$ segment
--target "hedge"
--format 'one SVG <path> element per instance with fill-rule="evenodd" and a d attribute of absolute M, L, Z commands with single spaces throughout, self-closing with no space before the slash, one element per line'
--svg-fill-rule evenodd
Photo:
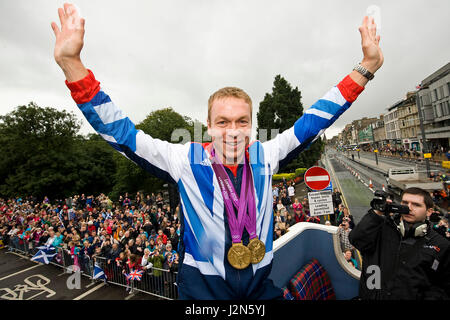
<path fill-rule="evenodd" d="M 307 169 L 305 168 L 297 168 L 295 171 L 295 173 L 284 173 L 274 174 L 272 178 L 273 181 L 283 180 L 284 177 L 286 180 L 286 181 L 294 179 L 297 177 L 301 176 L 305 173 Z"/>

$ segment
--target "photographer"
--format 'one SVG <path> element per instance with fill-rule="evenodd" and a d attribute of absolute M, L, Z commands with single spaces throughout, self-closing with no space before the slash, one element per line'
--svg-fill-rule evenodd
<path fill-rule="evenodd" d="M 449 232 L 450 234 L 450 232 L 448 220 L 445 218 L 443 218 L 439 220 L 439 223 L 434 226 L 433 229 L 438 233 L 448 240 L 450 240 Z"/>
<path fill-rule="evenodd" d="M 353 229 L 355 226 L 353 216 L 349 214 L 348 208 L 342 206 L 342 213 L 339 214 L 336 222 L 338 226 L 342 224 L 344 222 L 348 222 L 349 224 L 350 229 Z"/>
<path fill-rule="evenodd" d="M 350 242 L 361 252 L 363 260 L 360 282 L 360 296 L 362 299 L 391 300 L 406 299 L 411 300 L 434 299 L 450 299 L 450 252 L 449 243 L 431 227 L 430 223 L 427 219 L 433 211 L 433 201 L 428 192 L 419 188 L 408 188 L 402 194 L 401 205 L 386 202 L 386 193 L 378 191 L 375 194 L 376 198 L 371 202 L 372 209 L 366 214 L 349 235 Z"/>
<path fill-rule="evenodd" d="M 346 220 L 339 224 L 338 228 L 338 233 L 342 250 L 343 250 L 344 253 L 346 250 L 353 250 L 353 247 L 349 240 L 349 235 L 352 230 L 350 227 L 349 221 Z"/>

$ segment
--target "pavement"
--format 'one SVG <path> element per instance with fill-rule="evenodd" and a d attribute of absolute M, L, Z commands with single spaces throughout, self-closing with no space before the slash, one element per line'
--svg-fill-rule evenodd
<path fill-rule="evenodd" d="M 340 154 L 337 158 L 341 164 L 344 163 L 344 167 L 349 166 L 351 171 L 352 170 L 357 173 L 363 181 L 366 188 L 368 181 L 372 181 L 373 185 L 372 190 L 381 190 L 385 186 L 385 190 L 395 196 L 395 201 L 400 201 L 400 193 L 387 188 L 386 176 L 389 169 L 395 167 L 408 167 L 415 166 L 415 163 L 410 163 L 397 159 L 393 159 L 379 158 L 378 165 L 377 165 L 375 160 L 367 159 L 365 155 L 360 157 L 356 156 L 353 159 L 349 156 L 345 154 Z M 448 212 L 447 202 L 443 202 L 438 205 L 439 210 L 442 212 Z M 337 154 L 333 152 L 333 157 Z"/>
<path fill-rule="evenodd" d="M 360 181 L 356 179 L 354 175 L 347 169 L 335 158 L 332 158 L 328 161 L 331 171 L 333 187 L 340 189 L 345 201 L 344 205 L 348 207 L 350 214 L 353 216 L 355 224 L 359 222 L 364 215 L 366 214 L 370 207 L 370 202 L 373 198 L 373 192 Z"/>
<path fill-rule="evenodd" d="M 385 174 L 389 171 L 389 169 L 393 167 L 394 166 L 380 161 L 380 158 L 377 165 L 377 163 L 375 160 L 371 160 L 363 157 L 359 158 L 358 157 L 354 157 L 354 161 L 358 163 L 360 163 L 366 165 L 379 172 Z M 406 163 L 404 166 L 408 166 Z"/>
<path fill-rule="evenodd" d="M 15 253 L 8 252 L 7 249 L 0 249 L 0 300 L 155 300 L 155 297 L 144 293 L 128 294 L 124 287 L 117 286 L 110 284 L 106 284 L 102 281 L 91 281 L 90 278 L 83 276 L 76 278 L 75 274 L 64 273 L 62 269 L 51 264 L 47 265 L 34 262 L 25 257 Z"/>

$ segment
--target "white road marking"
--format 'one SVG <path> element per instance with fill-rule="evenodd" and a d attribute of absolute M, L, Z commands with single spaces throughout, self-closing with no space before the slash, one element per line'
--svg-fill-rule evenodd
<path fill-rule="evenodd" d="M 18 284 L 14 286 L 14 290 L 7 288 L 1 288 L 0 291 L 5 291 L 6 293 L 1 296 L 0 299 L 11 300 L 24 300 L 24 294 L 33 291 L 41 291 L 36 294 L 32 296 L 27 298 L 26 300 L 31 300 L 36 297 L 43 293 L 47 293 L 46 299 L 56 294 L 56 292 L 46 287 L 51 281 L 51 280 L 40 274 L 35 274 L 23 280 L 25 284 L 24 285 Z"/>
<path fill-rule="evenodd" d="M 96 282 L 91 282 L 91 283 L 85 286 L 85 288 L 88 288 L 96 284 Z"/>
<path fill-rule="evenodd" d="M 103 283 L 100 284 L 88 291 L 87 291 L 79 296 L 73 299 L 74 300 L 80 300 L 87 296 L 88 295 L 99 289 L 105 285 L 104 281 Z"/>
<path fill-rule="evenodd" d="M 5 252 L 9 254 L 13 254 L 17 256 L 18 256 L 23 259 L 27 259 L 28 261 L 28 257 L 24 255 L 11 251 L 9 252 Z"/>
<path fill-rule="evenodd" d="M 17 272 L 9 275 L 2 278 L 0 278 L 0 282 L 1 281 L 8 278 L 12 277 L 16 275 L 27 271 L 33 269 L 42 265 L 43 264 L 38 264 L 36 265 L 23 270 Z"/>
<path fill-rule="evenodd" d="M 137 294 L 133 293 L 131 294 L 130 294 L 126 297 L 123 299 L 128 300 L 130 299 L 136 295 Z"/>

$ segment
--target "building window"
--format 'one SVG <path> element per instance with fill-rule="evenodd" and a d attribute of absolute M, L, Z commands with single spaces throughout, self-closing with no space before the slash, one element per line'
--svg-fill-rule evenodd
<path fill-rule="evenodd" d="M 442 111 L 444 116 L 450 115 L 450 106 L 449 101 L 445 101 L 442 105 Z"/>
<path fill-rule="evenodd" d="M 440 103 L 436 105 L 436 111 L 437 117 L 442 117 L 442 103 Z"/>
<path fill-rule="evenodd" d="M 442 99 L 444 96 L 444 86 L 440 86 L 439 89 L 439 99 Z"/>

